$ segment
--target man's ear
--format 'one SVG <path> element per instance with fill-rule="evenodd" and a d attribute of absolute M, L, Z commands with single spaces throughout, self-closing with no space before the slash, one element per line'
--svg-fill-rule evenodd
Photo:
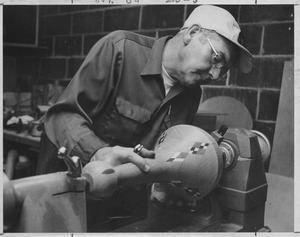
<path fill-rule="evenodd" d="M 200 32 L 200 28 L 201 29 L 199 25 L 195 24 L 191 26 L 186 30 L 183 38 L 184 42 L 185 45 L 189 44 L 190 40 L 191 42 L 192 37 L 193 37 Z"/>

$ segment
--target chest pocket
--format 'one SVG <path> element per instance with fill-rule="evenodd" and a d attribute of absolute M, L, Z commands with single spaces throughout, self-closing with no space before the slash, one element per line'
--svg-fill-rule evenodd
<path fill-rule="evenodd" d="M 119 96 L 116 100 L 116 107 L 119 113 L 125 117 L 131 119 L 140 123 L 144 123 L 150 120 L 151 116 L 151 112 L 146 109 L 139 106 L 133 104 L 127 101 L 120 97 Z"/>
<path fill-rule="evenodd" d="M 106 140 L 113 145 L 134 146 L 137 142 L 139 138 L 144 130 L 147 123 L 151 117 L 151 112 L 144 108 L 134 104 L 128 101 L 121 97 L 117 97 L 115 104 L 103 119 L 99 125 L 100 125 L 97 129 L 98 135 Z"/>

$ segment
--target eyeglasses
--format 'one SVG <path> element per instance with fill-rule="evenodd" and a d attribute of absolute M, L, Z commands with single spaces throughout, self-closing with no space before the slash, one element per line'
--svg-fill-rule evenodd
<path fill-rule="evenodd" d="M 228 70 L 228 68 L 224 66 L 225 62 L 225 59 L 223 54 L 219 54 L 216 50 L 208 37 L 204 31 L 202 27 L 201 30 L 206 38 L 213 51 L 212 58 L 212 68 L 215 69 L 220 69 L 220 79 L 224 79 Z"/>

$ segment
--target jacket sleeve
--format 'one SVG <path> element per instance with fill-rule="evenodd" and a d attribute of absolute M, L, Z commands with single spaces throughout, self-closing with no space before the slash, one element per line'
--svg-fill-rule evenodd
<path fill-rule="evenodd" d="M 65 146 L 70 156 L 79 156 L 84 164 L 88 162 L 93 154 L 100 148 L 107 146 L 109 145 L 99 138 L 92 130 L 92 116 L 101 112 L 110 94 L 114 87 L 114 78 L 117 78 L 116 71 L 118 53 L 112 42 L 107 38 L 102 38 L 91 50 L 78 71 L 56 104 L 49 109 L 45 117 L 45 131 L 52 143 L 58 147 Z"/>

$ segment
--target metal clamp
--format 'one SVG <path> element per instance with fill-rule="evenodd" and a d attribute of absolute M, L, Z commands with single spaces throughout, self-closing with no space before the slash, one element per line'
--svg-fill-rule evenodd
<path fill-rule="evenodd" d="M 67 150 L 65 147 L 61 147 L 58 151 L 58 158 L 63 159 L 66 164 L 68 168 L 68 172 L 67 175 L 73 178 L 76 178 L 81 176 L 82 170 L 82 164 L 80 158 L 77 156 L 69 157 L 67 154 Z"/>

